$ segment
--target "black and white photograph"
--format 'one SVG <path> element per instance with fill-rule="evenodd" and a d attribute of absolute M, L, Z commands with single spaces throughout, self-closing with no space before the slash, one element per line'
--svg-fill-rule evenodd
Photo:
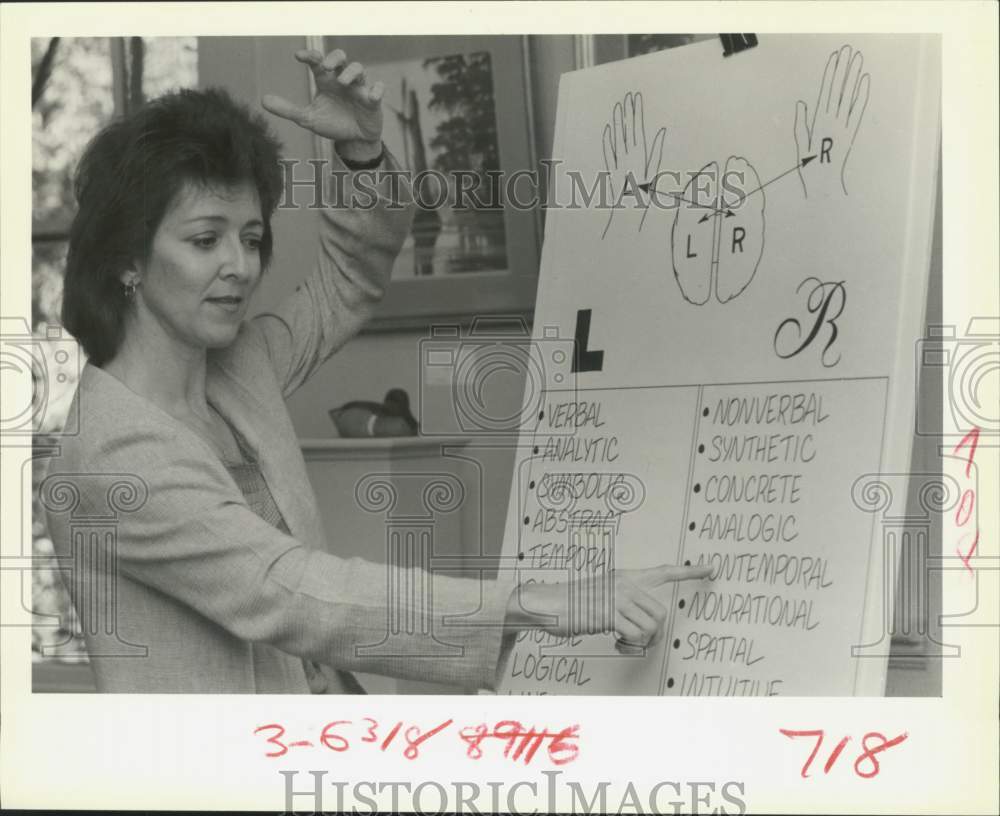
<path fill-rule="evenodd" d="M 972 203 L 958 188 L 981 171 L 976 220 L 996 213 L 996 98 L 947 92 L 956 76 L 947 25 L 958 29 L 997 14 L 976 2 L 950 23 L 701 34 L 662 11 L 637 24 L 642 3 L 620 7 L 629 23 L 607 33 L 572 33 L 565 14 L 593 3 L 540 3 L 519 27 L 454 22 L 464 4 L 262 4 L 242 24 L 153 25 L 154 4 L 124 4 L 120 35 L 71 34 L 26 3 L 6 18 L 3 66 L 25 59 L 14 95 L 4 92 L 5 167 L 22 167 L 20 200 L 4 196 L 6 287 L 24 256 L 23 296 L 6 296 L 2 317 L 4 533 L 4 672 L 35 711 L 104 722 L 128 791 L 149 773 L 138 732 L 152 725 L 111 711 L 177 712 L 168 742 L 208 716 L 198 771 L 193 760 L 173 760 L 178 787 L 161 805 L 138 794 L 94 793 L 99 808 L 241 806 L 266 786 L 265 809 L 795 813 L 832 807 L 820 792 L 842 784 L 844 812 L 866 812 L 864 787 L 911 785 L 906 799 L 946 813 L 947 791 L 929 772 L 965 719 L 951 717 L 952 733 L 933 745 L 926 732 L 949 707 L 971 704 L 954 682 L 984 681 L 991 709 L 967 750 L 996 734 L 996 494 L 1000 404 L 996 231 L 971 257 Z M 655 766 L 652 745 L 706 728 L 745 756 L 726 750 L 716 766 L 700 734 L 677 768 Z M 239 794 L 230 784 L 198 799 L 209 772 L 249 774 L 255 781 Z M 988 813 L 997 791 L 969 789 L 950 812 Z M 979 105 L 983 125 L 955 143 L 956 111 Z M 971 59 L 996 63 L 996 31 L 969 46 Z M 4 704 L 5 755 L 24 731 Z M 411 779 L 401 800 L 366 779 Z M 385 19 L 358 26 L 335 24 L 362 9 Z"/>

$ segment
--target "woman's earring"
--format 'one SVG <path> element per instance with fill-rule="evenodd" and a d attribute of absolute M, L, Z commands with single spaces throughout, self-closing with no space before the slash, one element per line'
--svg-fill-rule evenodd
<path fill-rule="evenodd" d="M 133 301 L 138 282 L 134 280 L 130 280 L 129 282 L 123 285 L 123 289 L 125 297 L 128 301 Z"/>

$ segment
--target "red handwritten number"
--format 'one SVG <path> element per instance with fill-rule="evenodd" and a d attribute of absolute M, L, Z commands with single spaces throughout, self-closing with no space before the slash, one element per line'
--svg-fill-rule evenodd
<path fill-rule="evenodd" d="M 790 738 L 800 737 L 804 736 L 809 737 L 817 737 L 817 741 L 815 746 L 806 761 L 801 770 L 801 775 L 804 779 L 808 777 L 808 770 L 819 750 L 823 741 L 824 731 L 820 730 L 798 731 L 779 729 L 781 733 Z"/>
<path fill-rule="evenodd" d="M 849 736 L 845 736 L 837 745 L 824 766 L 824 773 L 829 773 L 829 772 L 840 755 L 850 738 Z"/>
<path fill-rule="evenodd" d="M 375 733 L 378 724 L 376 720 L 366 717 L 364 718 L 370 725 L 367 731 L 367 736 L 361 739 L 362 742 L 374 742 L 378 739 Z"/>
<path fill-rule="evenodd" d="M 546 729 L 528 728 L 516 720 L 503 720 L 496 723 L 491 730 L 486 724 L 465 727 L 459 730 L 459 736 L 467 745 L 466 756 L 472 759 L 480 759 L 483 755 L 482 744 L 485 739 L 496 739 L 504 742 L 503 756 L 515 762 L 520 761 L 529 764 L 541 747 L 547 743 L 547 756 L 554 765 L 564 765 L 576 759 L 579 753 L 579 724 L 568 726 L 557 732 Z M 401 731 L 407 744 L 402 755 L 409 760 L 417 759 L 422 744 L 454 723 L 450 718 L 424 733 L 414 724 L 404 730 L 404 721 L 398 721 L 381 741 L 380 748 L 384 752 Z M 284 743 L 285 729 L 281 724 L 271 723 L 256 727 L 254 734 L 272 732 L 265 741 L 275 749 L 264 754 L 272 758 L 284 756 L 291 747 L 312 747 L 313 743 L 307 740 Z M 322 729 L 319 742 L 323 747 L 336 752 L 345 752 L 351 747 L 348 737 L 336 731 L 338 726 L 354 724 L 351 720 L 329 721 Z M 377 720 L 365 716 L 366 727 L 360 741 L 374 743 L 380 739 Z M 782 730 L 788 736 L 818 735 L 820 739 L 803 769 L 803 777 L 819 749 L 823 731 L 797 732 Z M 828 761 L 825 770 L 829 770 L 847 741 L 846 737 Z M 883 748 L 872 749 L 869 753 L 874 754 Z"/>
<path fill-rule="evenodd" d="M 579 723 L 569 726 L 557 732 L 533 728 L 525 729 L 522 723 L 512 720 L 498 721 L 491 730 L 485 723 L 460 729 L 459 736 L 467 745 L 466 755 L 471 759 L 480 760 L 483 755 L 482 744 L 485 739 L 491 738 L 505 741 L 504 756 L 515 761 L 521 759 L 528 765 L 542 745 L 548 740 L 547 754 L 551 762 L 556 765 L 564 765 L 576 759 L 580 748 L 573 742 L 579 738 Z"/>
<path fill-rule="evenodd" d="M 961 448 L 968 442 L 970 443 L 970 451 L 967 459 L 966 472 L 966 476 L 969 476 L 977 448 L 980 429 L 975 427 L 954 447 L 953 452 L 957 452 Z"/>
<path fill-rule="evenodd" d="M 556 765 L 566 764 L 576 759 L 579 752 L 579 746 L 567 742 L 578 738 L 579 724 L 575 724 L 561 730 L 549 744 L 548 753 L 550 760 Z"/>
<path fill-rule="evenodd" d="M 479 725 L 462 729 L 459 733 L 460 738 L 468 744 L 467 757 L 478 760 L 482 758 L 483 752 L 480 746 L 483 740 L 488 734 L 489 729 L 484 723 Z"/>
<path fill-rule="evenodd" d="M 268 743 L 278 746 L 279 750 L 275 752 L 266 753 L 265 756 L 270 757 L 278 757 L 287 753 L 288 749 L 279 739 L 285 734 L 285 730 L 280 724 L 267 724 L 259 727 L 254 730 L 254 735 L 266 729 L 277 729 L 277 733 L 267 739 Z"/>
<path fill-rule="evenodd" d="M 419 736 L 411 736 L 411 732 L 419 735 L 419 731 L 416 726 L 412 726 L 404 732 L 404 736 L 407 741 L 408 745 L 403 754 L 405 758 L 412 760 L 417 758 L 419 746 L 424 742 L 450 725 L 454 720 L 448 719 L 433 729 Z"/>
<path fill-rule="evenodd" d="M 953 448 L 953 453 L 957 452 L 968 444 L 969 448 L 965 469 L 966 477 L 970 476 L 977 448 L 980 429 L 976 426 Z M 958 527 L 965 526 L 972 514 L 976 496 L 972 489 L 967 489 L 963 494 L 955 514 L 955 520 Z M 971 548 L 966 553 L 960 548 L 970 533 L 965 533 L 956 548 L 956 552 L 971 575 L 975 574 L 970 562 L 977 548 L 979 539 L 979 531 L 977 526 Z M 964 518 L 960 517 L 964 508 L 965 510 Z"/>
<path fill-rule="evenodd" d="M 877 732 L 869 732 L 862 739 L 863 752 L 854 763 L 854 771 L 863 778 L 870 778 L 875 776 L 880 772 L 880 767 L 875 755 L 906 740 L 909 735 L 905 732 L 891 740 L 887 740 L 885 736 Z M 876 736 L 882 743 L 874 748 L 868 748 L 868 739 Z M 860 770 L 860 764 L 867 759 L 871 766 L 871 771 L 867 773 Z"/>
<path fill-rule="evenodd" d="M 320 738 L 320 742 L 328 749 L 338 752 L 346 751 L 349 747 L 349 741 L 341 735 L 330 732 L 336 726 L 342 724 L 350 724 L 352 721 L 334 721 L 327 724 L 322 731 Z M 335 743 L 332 741 L 340 741 Z"/>
<path fill-rule="evenodd" d="M 970 535 L 972 535 L 971 531 L 966 532 L 959 541 L 959 546 L 955 549 L 966 568 L 972 573 L 972 568 L 969 563 L 976 551 L 978 544 L 980 532 L 976 529 L 972 544 L 967 553 L 962 553 L 961 546 Z"/>
<path fill-rule="evenodd" d="M 861 739 L 863 750 L 854 763 L 855 774 L 863 778 L 872 778 L 879 773 L 880 767 L 875 755 L 907 740 L 908 736 L 906 732 L 889 741 L 882 733 L 874 732 L 869 732 Z M 779 729 L 780 733 L 790 738 L 801 737 L 816 737 L 817 741 L 801 770 L 802 778 L 808 778 L 808 770 L 820 750 L 824 736 L 824 730 L 795 731 L 786 729 Z M 845 736 L 832 751 L 823 768 L 824 773 L 829 773 L 849 741 L 851 737 Z M 869 748 L 869 741 L 872 737 L 880 740 L 881 744 Z M 861 770 L 861 765 L 866 761 L 870 764 L 870 770 L 866 772 Z"/>
<path fill-rule="evenodd" d="M 966 489 L 963 493 L 958 507 L 956 510 L 955 519 L 957 526 L 964 526 L 968 521 L 971 516 L 975 503 L 975 492 L 970 489 Z M 962 516 L 963 509 L 965 509 L 964 519 Z"/>
<path fill-rule="evenodd" d="M 499 738 L 508 740 L 504 750 L 504 757 L 508 758 L 516 738 L 521 735 L 523 726 L 520 722 L 512 720 L 504 720 L 496 723 L 493 730 L 493 736 Z"/>

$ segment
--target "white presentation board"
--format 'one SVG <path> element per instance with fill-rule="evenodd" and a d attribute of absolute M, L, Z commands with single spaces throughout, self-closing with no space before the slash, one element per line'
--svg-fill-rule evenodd
<path fill-rule="evenodd" d="M 503 553 L 520 560 L 521 580 L 555 581 L 662 563 L 712 564 L 714 579 L 668 586 L 658 594 L 670 607 L 664 640 L 638 657 L 619 655 L 610 634 L 564 640 L 523 632 L 506 669 L 502 692 L 517 694 L 843 695 L 884 693 L 886 658 L 858 658 L 852 647 L 882 639 L 886 576 L 875 517 L 851 498 L 856 480 L 867 474 L 907 471 L 913 429 L 915 344 L 921 336 L 930 256 L 940 128 L 940 42 L 923 35 L 760 35 L 757 46 L 725 58 L 718 39 L 563 75 L 560 83 L 552 181 L 532 339 L 544 374 L 528 381 L 524 406 L 539 408 L 518 441 L 524 454 L 514 475 Z M 581 206 L 603 170 L 622 209 Z M 573 367 L 565 365 L 566 338 L 577 340 Z M 632 206 L 634 194 L 656 196 L 647 209 Z"/>

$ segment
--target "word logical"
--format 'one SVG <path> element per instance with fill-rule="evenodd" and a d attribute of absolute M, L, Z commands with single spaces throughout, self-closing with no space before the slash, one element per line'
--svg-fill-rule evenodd
<path fill-rule="evenodd" d="M 574 657 L 551 655 L 537 655 L 531 652 L 523 654 L 514 654 L 511 663 L 510 676 L 543 681 L 550 681 L 564 685 L 580 687 L 588 684 L 591 679 L 585 659 Z"/>

